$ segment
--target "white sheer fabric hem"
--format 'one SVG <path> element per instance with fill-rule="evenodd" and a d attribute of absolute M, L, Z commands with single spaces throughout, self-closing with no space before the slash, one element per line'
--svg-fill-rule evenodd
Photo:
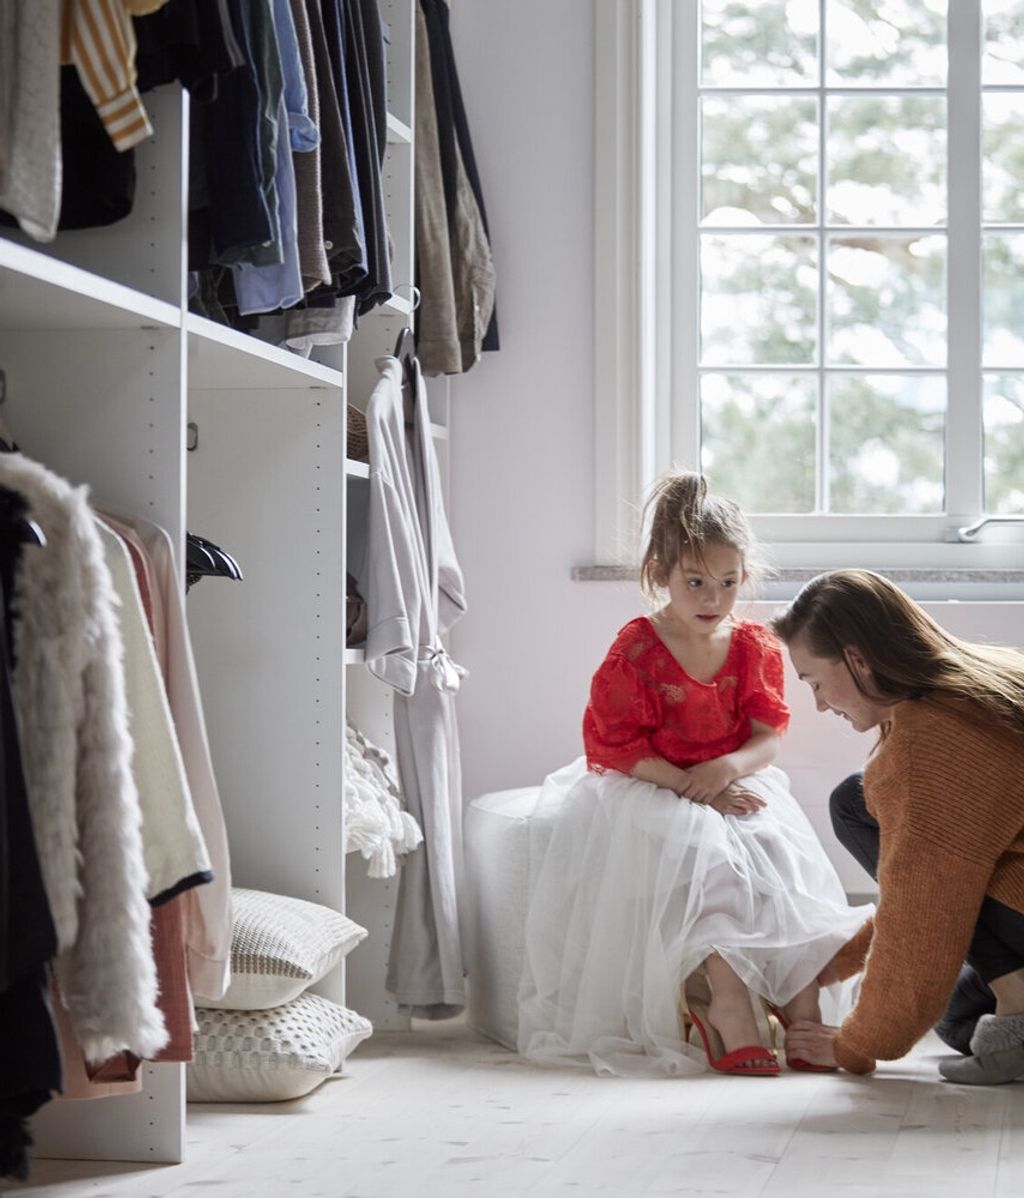
<path fill-rule="evenodd" d="M 683 1042 L 679 1013 L 681 983 L 713 951 L 720 952 L 754 993 L 780 1005 L 790 1001 L 855 933 L 874 907 L 849 908 L 837 875 L 781 771 L 771 766 L 743 779 L 743 784 L 766 800 L 766 808 L 754 815 L 733 818 L 678 798 L 674 793 L 616 772 L 592 774 L 582 758 L 546 778 L 531 821 L 530 888 L 519 999 L 519 1050 L 539 1064 L 576 1066 L 621 1076 L 676 1076 L 705 1070 L 704 1053 Z M 824 1021 L 837 1023 L 852 1005 L 856 981 L 821 992 Z"/>

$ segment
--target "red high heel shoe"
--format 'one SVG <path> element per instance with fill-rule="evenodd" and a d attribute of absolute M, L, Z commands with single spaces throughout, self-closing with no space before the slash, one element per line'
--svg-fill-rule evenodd
<path fill-rule="evenodd" d="M 708 1012 L 711 996 L 710 987 L 704 974 L 697 970 L 687 981 L 680 996 L 680 1004 L 684 1025 L 684 1037 L 689 1039 L 690 1026 L 697 1029 L 709 1064 L 714 1070 L 735 1075 L 766 1076 L 778 1076 L 780 1072 L 779 1064 L 773 1053 L 759 1044 L 740 1048 L 726 1053 L 720 1035 L 710 1022 Z"/>
<path fill-rule="evenodd" d="M 787 1067 L 796 1071 L 817 1072 L 838 1072 L 837 1067 L 809 1062 L 801 1058 L 791 1057 L 787 1054 L 786 1059 Z M 784 1033 L 788 1030 L 789 1021 L 781 1009 L 774 1004 L 765 999 L 764 1004 L 769 1014 L 777 1020 Z"/>
<path fill-rule="evenodd" d="M 707 1027 L 691 1006 L 687 1017 L 699 1033 L 709 1065 L 716 1071 L 737 1075 L 764 1076 L 780 1076 L 780 1069 L 777 1059 L 769 1050 L 761 1046 L 744 1046 L 727 1053 L 716 1030 L 708 1022 Z M 713 1055 L 712 1046 L 719 1052 L 718 1056 Z"/>

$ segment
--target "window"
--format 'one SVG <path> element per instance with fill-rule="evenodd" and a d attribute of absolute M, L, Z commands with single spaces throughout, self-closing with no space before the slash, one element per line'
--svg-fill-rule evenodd
<path fill-rule="evenodd" d="M 635 285 L 613 300 L 598 298 L 598 479 L 607 479 L 611 457 L 620 486 L 643 485 L 673 461 L 707 470 L 717 489 L 738 499 L 769 541 L 791 545 L 801 564 L 832 564 L 810 547 L 857 544 L 862 564 L 872 564 L 872 546 L 895 545 L 909 564 L 1018 564 L 1021 530 L 994 530 L 999 546 L 950 545 L 946 539 L 982 515 L 1024 515 L 1024 0 L 736 0 L 631 0 L 598 18 L 598 80 L 607 37 L 616 36 L 619 91 L 597 121 L 616 136 L 597 142 L 598 238 L 613 236 Z M 604 500 L 599 554 L 622 561 L 631 519 Z M 620 182 L 615 200 L 602 199 L 602 184 L 613 176 Z M 629 400 L 611 392 L 614 384 L 630 386 Z M 636 181 L 623 200 L 622 178 Z"/>

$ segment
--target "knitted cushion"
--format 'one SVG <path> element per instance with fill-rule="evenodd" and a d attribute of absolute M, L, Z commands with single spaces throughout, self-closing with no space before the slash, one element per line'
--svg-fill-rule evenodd
<path fill-rule="evenodd" d="M 234 924 L 231 960 L 232 979 L 226 994 L 217 1000 L 197 996 L 197 1004 L 205 1008 L 236 1010 L 263 1010 L 289 1002 L 323 977 L 367 935 L 366 930 L 345 916 L 329 908 L 302 900 L 253 890 L 234 888 L 232 894 Z"/>
<path fill-rule="evenodd" d="M 303 994 L 290 1002 L 267 1011 L 244 1011 L 197 1008 L 196 1013 L 199 1029 L 195 1036 L 194 1061 L 187 1067 L 187 1096 L 189 1101 L 212 1102 L 263 1102 L 288 1100 L 304 1095 L 341 1068 L 348 1054 L 373 1031 L 369 1021 L 356 1013 L 314 994 Z"/>

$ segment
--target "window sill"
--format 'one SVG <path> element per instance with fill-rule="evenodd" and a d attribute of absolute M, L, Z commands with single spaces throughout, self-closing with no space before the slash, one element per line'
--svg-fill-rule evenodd
<path fill-rule="evenodd" d="M 924 601 L 1024 601 L 1024 569 L 928 567 L 914 568 L 881 566 L 876 571 L 901 586 L 916 599 Z M 828 567 L 779 567 L 769 581 L 763 584 L 756 598 L 769 601 L 790 599 L 802 584 Z M 639 583 L 639 570 L 634 567 L 614 565 L 573 566 L 570 577 L 576 582 L 622 582 Z"/>

